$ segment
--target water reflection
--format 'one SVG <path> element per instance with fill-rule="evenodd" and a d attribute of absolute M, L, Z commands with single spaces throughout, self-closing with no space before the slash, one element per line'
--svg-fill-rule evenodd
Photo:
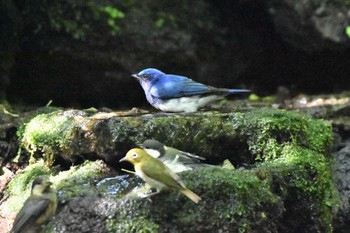
<path fill-rule="evenodd" d="M 135 176 L 126 174 L 127 175 L 124 175 L 113 177 L 106 178 L 100 181 L 96 184 L 96 188 L 103 194 L 112 195 L 116 197 L 120 197 L 126 194 L 132 190 L 134 188 L 140 184 L 141 180 Z"/>

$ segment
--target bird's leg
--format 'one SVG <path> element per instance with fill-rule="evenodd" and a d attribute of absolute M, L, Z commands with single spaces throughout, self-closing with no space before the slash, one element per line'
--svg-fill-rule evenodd
<path fill-rule="evenodd" d="M 148 198 L 146 199 L 151 202 L 153 201 L 151 200 L 150 197 L 159 193 L 160 193 L 160 190 L 158 190 L 149 194 L 142 194 L 140 195 L 139 193 L 139 197 L 142 199 Z"/>
<path fill-rule="evenodd" d="M 149 194 L 145 194 L 143 197 L 143 198 L 147 198 L 157 194 L 161 192 L 157 190 L 158 191 L 153 192 Z"/>

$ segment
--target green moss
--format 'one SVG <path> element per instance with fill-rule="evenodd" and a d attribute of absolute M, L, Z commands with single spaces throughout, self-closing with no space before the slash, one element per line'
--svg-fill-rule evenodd
<path fill-rule="evenodd" d="M 140 143 L 149 138 L 154 138 L 166 144 L 199 154 L 218 156 L 222 155 L 217 147 L 231 147 L 231 141 L 235 136 L 231 122 L 227 121 L 228 115 L 215 113 L 198 114 L 189 116 L 177 115 L 162 116 L 149 118 L 145 117 L 122 117 L 124 118 L 113 117 L 106 119 L 101 119 L 85 116 L 83 112 L 71 110 L 72 111 L 58 111 L 45 114 L 40 114 L 24 125 L 20 135 L 20 139 L 22 147 L 31 153 L 31 162 L 35 161 L 34 157 L 38 157 L 42 156 L 48 165 L 52 165 L 55 160 L 59 156 L 68 161 L 74 162 L 76 157 L 81 155 L 94 153 L 103 158 L 110 156 L 110 152 L 111 148 L 116 149 L 118 153 L 124 153 L 137 143 Z"/>
<path fill-rule="evenodd" d="M 231 115 L 231 119 L 235 128 L 239 134 L 245 137 L 251 153 L 255 154 L 257 159 L 274 159 L 281 156 L 284 145 L 298 145 L 317 152 L 326 153 L 329 149 L 332 139 L 332 130 L 330 123 L 323 120 L 315 120 L 304 114 L 289 111 L 266 109 L 261 109 L 259 110 L 255 110 L 248 113 L 237 113 Z"/>
<path fill-rule="evenodd" d="M 153 138 L 162 142 L 167 145 L 204 156 L 209 155 L 214 157 L 222 155 L 217 147 L 231 147 L 231 139 L 235 137 L 231 121 L 227 121 L 228 115 L 216 113 L 201 113 L 190 115 L 163 115 L 155 116 L 112 118 L 108 123 L 108 129 L 113 141 L 113 145 L 119 150 L 124 153 L 137 144 L 142 143 L 145 139 Z"/>
<path fill-rule="evenodd" d="M 181 222 L 186 225 L 192 224 L 203 218 L 203 213 L 206 215 L 205 218 L 210 218 L 206 221 L 216 224 L 218 229 L 226 228 L 229 229 L 237 229 L 237 231 L 246 232 L 251 230 L 251 225 L 255 222 L 267 221 L 266 215 L 269 215 L 269 220 L 272 221 L 269 208 L 274 209 L 277 213 L 282 211 L 279 206 L 281 201 L 280 197 L 273 194 L 270 189 L 270 185 L 266 180 L 262 180 L 257 177 L 254 171 L 246 170 L 235 171 L 221 168 L 203 168 L 191 174 L 187 173 L 182 176 L 188 187 L 192 190 L 198 193 L 203 193 L 201 203 L 197 206 L 183 210 L 178 217 Z"/>
<path fill-rule="evenodd" d="M 139 128 L 144 127 L 144 123 L 145 123 L 142 119 L 131 117 L 125 117 L 123 118 L 113 118 L 113 122 L 112 120 L 109 124 L 110 133 L 114 136 L 111 136 L 118 142 L 127 142 L 131 139 L 137 140 L 138 138 L 142 136 L 143 132 L 144 131 Z"/>
<path fill-rule="evenodd" d="M 172 191 L 165 191 L 152 197 L 152 203 L 145 200 L 122 200 L 114 216 L 107 220 L 110 232 L 150 232 L 179 231 L 185 228 L 190 232 L 210 232 L 214 230 L 241 232 L 284 232 L 286 226 L 305 225 L 305 229 L 315 232 L 331 232 L 332 208 L 337 201 L 335 189 L 332 183 L 328 152 L 332 139 L 332 127 L 327 121 L 313 119 L 306 115 L 282 110 L 261 109 L 243 113 L 202 113 L 187 115 L 167 115 L 135 117 L 114 117 L 101 120 L 82 116 L 72 111 L 51 113 L 37 116 L 27 124 L 23 134 L 23 142 L 28 142 L 27 147 L 35 152 L 49 147 L 56 154 L 82 154 L 88 146 L 101 144 L 124 153 L 138 142 L 151 138 L 158 139 L 166 144 L 212 158 L 227 152 L 229 160 L 234 163 L 242 157 L 252 155 L 260 161 L 252 165 L 251 169 L 234 170 L 217 167 L 204 168 L 189 172 L 181 173 L 184 183 L 193 191 L 202 197 L 202 201 L 197 205 L 180 193 Z M 68 200 L 75 196 L 97 191 L 92 183 L 104 173 L 105 169 L 103 161 L 85 162 L 82 166 L 74 166 L 70 170 L 51 177 L 62 199 Z M 84 137 L 79 136 L 81 132 L 89 132 L 90 137 L 99 139 L 98 143 L 93 144 Z M 236 147 L 250 150 L 236 152 Z M 290 226 L 290 232 L 297 231 Z M 229 156 L 237 152 L 237 157 Z"/>
<path fill-rule="evenodd" d="M 159 225 L 159 231 L 180 231 L 185 228 L 190 232 L 209 232 L 215 230 L 238 232 L 297 232 L 300 225 L 313 232 L 332 232 L 332 208 L 337 202 L 336 190 L 332 182 L 330 166 L 331 160 L 328 154 L 329 147 L 332 141 L 332 129 L 328 122 L 321 120 L 315 120 L 305 115 L 300 113 L 268 109 L 270 110 L 256 110 L 246 113 L 232 113 L 229 117 L 230 121 L 226 121 L 226 115 L 213 115 L 205 119 L 200 115 L 191 116 L 190 120 L 183 118 L 169 117 L 165 118 L 161 117 L 152 119 L 146 123 L 149 131 L 157 135 L 159 140 L 170 140 L 174 144 L 186 138 L 190 144 L 202 147 L 209 140 L 219 138 L 226 134 L 226 139 L 235 140 L 235 131 L 245 139 L 252 153 L 263 160 L 250 169 L 235 170 L 225 169 L 218 167 L 204 168 L 189 172 L 180 173 L 187 187 L 201 196 L 202 200 L 199 204 L 195 204 L 179 193 L 165 191 L 151 198 L 153 204 L 140 200 L 128 204 L 122 207 L 113 219 L 113 224 L 119 224 L 123 221 L 132 222 L 133 218 L 142 219 Z M 214 143 L 207 143 L 209 152 Z"/>
<path fill-rule="evenodd" d="M 133 201 L 124 201 L 119 205 L 115 215 L 110 221 L 111 227 L 111 232 L 141 232 L 143 224 L 152 232 L 180 232 L 187 228 L 187 232 L 212 232 L 219 229 L 225 232 L 248 232 L 252 230 L 257 229 L 256 224 L 258 222 L 264 224 L 268 227 L 274 227 L 276 217 L 273 215 L 280 213 L 283 209 L 280 204 L 282 199 L 271 192 L 269 183 L 265 180 L 259 179 L 255 173 L 247 170 L 237 171 L 215 167 L 198 169 L 194 172 L 185 172 L 180 174 L 186 186 L 194 192 L 201 196 L 202 200 L 197 204 L 193 202 L 182 194 L 174 191 L 164 191 L 159 194 L 152 197 L 152 203 L 145 199 Z"/>
<path fill-rule="evenodd" d="M 22 172 L 14 177 L 9 184 L 5 192 L 9 197 L 6 202 L 6 206 L 8 207 L 11 212 L 18 212 L 23 205 L 24 201 L 29 197 L 33 180 L 39 176 L 48 176 L 53 173 L 51 170 L 47 169 L 42 161 L 35 164 L 27 166 Z"/>
<path fill-rule="evenodd" d="M 87 117 L 82 111 L 68 111 L 64 112 L 58 111 L 37 116 L 27 123 L 20 138 L 23 147 L 33 155 L 38 151 L 42 152 L 45 160 L 51 165 L 58 155 L 69 161 L 74 161 L 76 156 L 89 153 L 98 153 L 98 156 L 108 156 L 110 149 L 115 148 L 118 153 L 125 153 L 129 149 L 149 138 L 157 139 L 167 145 L 204 156 L 212 159 L 216 157 L 223 159 L 236 156 L 236 152 L 232 150 L 233 142 L 235 147 L 242 149 L 247 143 L 249 150 L 244 153 L 253 154 L 256 159 L 274 159 L 280 156 L 285 145 L 299 145 L 307 149 L 322 153 L 326 153 L 332 141 L 331 125 L 327 121 L 311 119 L 308 115 L 280 110 L 262 109 L 249 112 L 225 114 L 212 112 L 188 115 L 168 115 L 137 117 L 113 117 L 106 120 Z"/>
<path fill-rule="evenodd" d="M 21 129 L 19 134 L 21 146 L 32 154 L 30 162 L 36 162 L 33 155 L 37 152 L 41 152 L 44 159 L 48 165 L 52 165 L 58 155 L 64 158 L 64 159 L 74 161 L 73 154 L 74 156 L 76 151 L 83 152 L 82 148 L 80 148 L 79 142 L 85 140 L 90 140 L 82 136 L 84 131 L 89 127 L 88 123 L 92 121 L 87 118 L 82 117 L 83 112 L 71 110 L 73 111 L 56 111 L 45 114 L 40 114 L 31 119 L 29 122 L 24 124 Z"/>
<path fill-rule="evenodd" d="M 272 162 L 262 164 L 257 170 L 258 174 L 265 170 L 270 173 L 270 178 L 274 177 L 275 184 L 277 183 L 279 187 L 279 190 L 284 190 L 284 199 L 290 194 L 291 190 L 298 192 L 298 197 L 294 197 L 296 202 L 299 197 L 300 207 L 305 208 L 305 212 L 304 219 L 307 216 L 314 217 L 308 220 L 313 223 L 318 227 L 320 232 L 332 232 L 331 222 L 332 224 L 332 206 L 336 206 L 338 202 L 338 198 L 335 186 L 332 181 L 330 163 L 330 159 L 321 154 L 314 151 L 296 146 L 284 146 L 281 157 Z M 308 210 L 310 214 L 306 214 Z"/>
<path fill-rule="evenodd" d="M 9 197 L 5 204 L 10 212 L 18 212 L 23 205 L 24 201 L 29 197 L 32 183 L 35 178 L 39 176 L 47 176 L 53 184 L 53 188 L 57 189 L 60 199 L 67 201 L 74 197 L 98 191 L 94 187 L 94 181 L 105 175 L 106 171 L 106 165 L 101 161 L 86 161 L 84 164 L 76 166 L 72 166 L 69 170 L 57 173 L 53 170 L 48 169 L 42 160 L 38 162 L 28 166 L 18 175 L 11 181 L 5 192 Z"/>
<path fill-rule="evenodd" d="M 100 178 L 106 174 L 106 165 L 101 161 L 86 161 L 85 163 L 78 166 L 71 166 L 69 170 L 58 173 L 57 175 L 51 178 L 51 180 L 54 184 L 53 187 L 60 192 L 60 197 L 66 201 L 74 197 L 90 193 L 98 192 L 94 187 L 94 181 Z"/>
<path fill-rule="evenodd" d="M 183 195 L 173 191 L 164 191 L 152 197 L 152 203 L 146 200 L 124 201 L 118 208 L 114 217 L 109 220 L 111 232 L 141 232 L 139 226 L 147 225 L 148 232 L 164 232 L 171 231 L 176 232 L 186 228 L 190 232 L 209 232 L 219 229 L 224 232 L 282 232 L 285 226 L 290 226 L 287 232 L 296 232 L 299 225 L 305 225 L 305 229 L 310 229 L 314 232 L 332 232 L 332 206 L 337 203 L 335 189 L 331 179 L 331 175 L 328 158 L 312 150 L 287 145 L 283 148 L 282 154 L 279 158 L 261 164 L 257 167 L 249 170 L 231 170 L 218 167 L 203 168 L 188 172 L 181 173 L 182 179 L 188 188 L 201 196 L 202 200 L 196 204 Z"/>
<path fill-rule="evenodd" d="M 55 232 L 54 225 L 53 226 L 52 222 L 50 222 L 46 224 L 43 228 L 41 233 L 51 233 Z"/>
<path fill-rule="evenodd" d="M 53 162 L 55 154 L 54 153 L 54 148 L 67 148 L 66 141 L 68 141 L 71 135 L 72 125 L 72 119 L 57 114 L 56 112 L 49 114 L 41 114 L 35 117 L 29 122 L 24 126 L 23 131 L 20 135 L 21 145 L 28 151 L 33 155 L 36 152 L 40 150 L 44 153 L 44 157 L 49 163 Z M 35 161 L 33 157 L 31 157 L 31 162 Z"/>
<path fill-rule="evenodd" d="M 151 119 L 145 123 L 144 129 L 146 138 L 154 138 L 162 142 L 167 145 L 170 145 L 176 148 L 182 148 L 182 150 L 189 151 L 203 155 L 209 154 L 213 155 L 218 145 L 224 147 L 224 144 L 228 142 L 230 137 L 234 137 L 233 125 L 227 120 L 227 114 L 208 113 L 190 116 L 180 116 L 160 117 Z"/>
<path fill-rule="evenodd" d="M 237 131 L 244 137 L 246 137 L 247 143 L 251 152 L 256 155 L 256 159 L 261 159 L 266 162 L 257 165 L 256 171 L 258 176 L 263 179 L 270 177 L 270 185 L 275 189 L 275 194 L 290 202 L 294 205 L 286 207 L 288 211 L 298 219 L 294 224 L 300 224 L 308 218 L 309 223 L 314 223 L 314 227 L 321 232 L 331 232 L 332 213 L 331 206 L 337 204 L 337 197 L 334 185 L 332 182 L 330 164 L 331 166 L 331 160 L 327 155 L 333 139 L 331 124 L 325 121 L 313 119 L 306 115 L 299 113 L 279 110 L 261 109 L 245 114 L 240 113 L 232 115 L 232 120 Z M 299 218 L 297 211 L 305 212 L 304 219 Z M 293 212 L 293 208 L 302 208 L 300 210 Z"/>
<path fill-rule="evenodd" d="M 46 107 L 42 107 L 33 112 L 28 116 L 24 120 L 22 124 L 17 131 L 17 134 L 19 138 L 22 138 L 26 127 L 27 123 L 36 116 L 38 115 L 51 113 L 52 112 L 59 111 L 60 109 L 60 108 L 48 106 L 44 106 Z"/>
<path fill-rule="evenodd" d="M 151 220 L 146 217 L 142 216 L 138 216 L 140 217 L 134 217 L 132 220 L 128 219 L 122 220 L 117 222 L 115 219 L 109 219 L 107 223 L 108 225 L 108 231 L 116 233 L 120 232 L 121 233 L 125 232 L 146 233 L 154 233 L 159 232 L 159 225 L 155 223 Z"/>

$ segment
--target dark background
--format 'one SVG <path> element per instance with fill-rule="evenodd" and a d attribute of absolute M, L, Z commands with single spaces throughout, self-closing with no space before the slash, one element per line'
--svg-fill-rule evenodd
<path fill-rule="evenodd" d="M 261 0 L 181 1 L 127 0 L 45 1 L 4 0 L 0 4 L 0 69 L 0 92 L 2 99 L 7 100 L 11 103 L 30 105 L 44 105 L 51 99 L 56 106 L 71 107 L 92 107 L 128 108 L 136 106 L 147 106 L 143 91 L 139 85 L 130 75 L 148 67 L 158 68 L 166 73 L 180 74 L 213 86 L 235 88 L 248 88 L 260 96 L 275 94 L 278 87 L 282 85 L 288 88 L 294 96 L 300 93 L 312 94 L 337 93 L 349 89 L 350 59 L 350 38 L 346 33 L 350 26 L 349 13 L 349 2 L 337 0 L 332 1 L 320 0 L 307 1 L 295 0 Z"/>

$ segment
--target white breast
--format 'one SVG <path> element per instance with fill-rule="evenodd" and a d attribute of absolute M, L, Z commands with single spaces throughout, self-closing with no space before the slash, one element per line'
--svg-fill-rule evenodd
<path fill-rule="evenodd" d="M 164 103 L 158 105 L 159 109 L 165 112 L 195 112 L 199 109 L 204 107 L 210 103 L 214 101 L 222 98 L 222 96 L 212 95 L 203 97 L 198 96 L 184 97 L 172 99 L 164 101 Z"/>

